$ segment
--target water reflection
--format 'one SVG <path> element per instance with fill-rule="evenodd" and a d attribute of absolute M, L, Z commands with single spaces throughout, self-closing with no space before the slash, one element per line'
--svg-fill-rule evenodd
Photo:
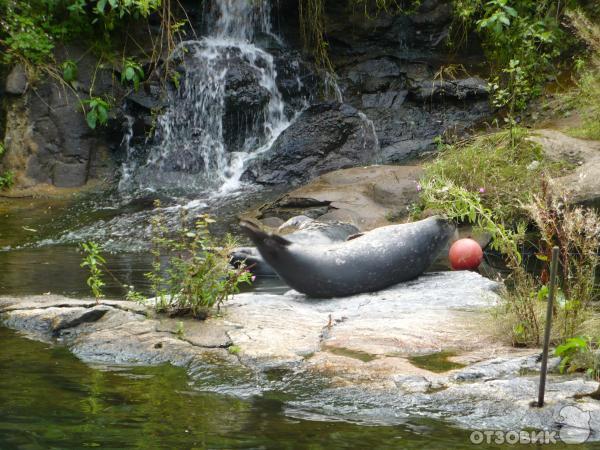
<path fill-rule="evenodd" d="M 298 419 L 285 416 L 285 402 L 276 396 L 256 397 L 245 400 L 212 392 L 202 392 L 202 386 L 191 382 L 183 369 L 166 366 L 151 368 L 123 368 L 119 371 L 107 371 L 85 365 L 72 356 L 66 349 L 24 339 L 12 331 L 0 329 L 0 448 L 13 450 L 102 448 L 107 449 L 198 449 L 213 448 L 332 449 L 422 449 L 456 449 L 471 448 L 467 431 L 454 429 L 438 422 L 413 418 L 398 426 L 364 426 L 343 422 L 316 420 L 318 417 Z M 493 448 L 483 445 L 476 448 Z"/>

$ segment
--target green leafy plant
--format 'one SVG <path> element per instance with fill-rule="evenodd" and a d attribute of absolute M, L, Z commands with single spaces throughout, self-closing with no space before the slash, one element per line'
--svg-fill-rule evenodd
<path fill-rule="evenodd" d="M 5 172 L 0 175 L 0 190 L 7 190 L 14 186 L 15 180 L 15 176 L 14 172 L 10 170 L 6 170 Z"/>
<path fill-rule="evenodd" d="M 77 80 L 78 72 L 78 68 L 76 62 L 69 59 L 64 61 L 61 65 L 62 72 L 63 78 L 67 83 L 71 83 Z"/>
<path fill-rule="evenodd" d="M 152 252 L 154 259 L 152 271 L 146 274 L 155 295 L 155 308 L 159 311 L 168 312 L 172 315 L 182 315 L 189 314 L 197 318 L 205 318 L 213 307 L 219 309 L 223 302 L 239 291 L 240 284 L 251 284 L 252 276 L 244 267 L 232 268 L 229 264 L 229 253 L 235 242 L 229 237 L 222 242 L 216 240 L 211 234 L 207 226 L 214 222 L 207 214 L 195 218 L 193 227 L 189 227 L 186 209 L 181 211 L 179 229 L 174 235 L 170 235 L 163 216 L 160 212 L 160 202 L 155 204 L 157 212 L 152 221 L 153 245 Z"/>
<path fill-rule="evenodd" d="M 54 40 L 51 32 L 38 14 L 36 7 L 28 2 L 22 2 L 17 9 L 8 4 L 3 9 L 3 13 L 0 17 L 0 31 L 0 43 L 3 48 L 2 55 L 5 63 L 10 63 L 19 60 L 27 61 L 34 65 L 42 64 L 50 60 L 54 46 Z"/>
<path fill-rule="evenodd" d="M 476 229 L 489 234 L 491 238 L 490 245 L 492 249 L 497 250 L 506 256 L 511 265 L 518 266 L 521 262 L 521 257 L 518 246 L 523 239 L 525 231 L 525 224 L 520 222 L 515 232 L 505 226 L 493 210 L 486 207 L 482 204 L 479 194 L 455 185 L 453 181 L 441 177 L 424 179 L 421 183 L 421 194 L 420 198 L 424 209 L 436 210 L 442 212 L 450 221 L 472 223 Z"/>
<path fill-rule="evenodd" d="M 557 2 L 550 0 L 454 0 L 455 17 L 452 27 L 451 35 L 455 44 L 466 42 L 469 31 L 474 30 L 481 38 L 491 70 L 492 99 L 495 105 L 500 107 L 509 106 L 511 114 L 524 108 L 528 100 L 540 94 L 547 78 L 555 73 L 559 55 L 574 44 L 574 39 L 570 38 L 563 25 L 565 9 L 569 2 Z"/>
<path fill-rule="evenodd" d="M 184 324 L 182 321 L 178 321 L 180 322 L 177 322 L 177 326 L 175 332 L 176 336 L 177 334 L 178 339 L 183 339 L 185 335 L 185 329 Z"/>
<path fill-rule="evenodd" d="M 83 101 L 83 105 L 87 106 L 86 120 L 88 125 L 91 129 L 95 129 L 99 125 L 106 125 L 109 116 L 110 104 L 105 100 L 99 97 L 90 97 L 92 98 Z"/>
<path fill-rule="evenodd" d="M 559 96 L 559 109 L 566 110 L 576 110 L 580 115 L 582 119 L 577 126 L 572 127 L 568 132 L 572 135 L 579 138 L 600 140 L 600 24 L 589 19 L 580 9 L 567 12 L 567 16 L 573 29 L 585 46 L 587 51 L 586 58 L 579 57 L 575 58 L 575 87 Z"/>
<path fill-rule="evenodd" d="M 85 254 L 84 259 L 80 265 L 82 268 L 87 267 L 89 272 L 89 276 L 87 279 L 87 283 L 91 290 L 98 304 L 100 299 L 104 297 L 102 290 L 105 284 L 102 278 L 103 272 L 101 267 L 107 262 L 101 254 L 101 248 L 96 242 L 90 241 L 80 245 Z"/>
<path fill-rule="evenodd" d="M 562 359 L 559 366 L 560 373 L 564 373 L 568 369 L 573 372 L 577 366 L 571 364 L 579 354 L 587 352 L 590 350 L 587 339 L 580 337 L 567 338 L 566 342 L 556 347 L 554 354 Z"/>
<path fill-rule="evenodd" d="M 138 303 L 144 304 L 147 300 L 146 296 L 145 296 L 141 293 L 135 290 L 134 286 L 129 285 L 131 286 L 124 286 L 127 287 L 126 300 L 131 301 Z"/>
<path fill-rule="evenodd" d="M 564 343 L 556 347 L 554 355 L 562 358 L 558 368 L 561 373 L 585 372 L 591 378 L 595 380 L 600 380 L 600 353 L 597 344 L 588 337 L 578 336 L 567 339 Z M 598 397 L 598 392 L 591 396 Z"/>
<path fill-rule="evenodd" d="M 504 133 L 507 149 L 491 148 L 488 154 L 481 145 L 464 148 L 460 151 L 453 149 L 443 151 L 435 162 L 425 168 L 425 174 L 418 186 L 420 197 L 417 212 L 427 210 L 440 212 L 453 221 L 472 224 L 478 230 L 488 234 L 491 239 L 490 248 L 502 254 L 509 273 L 506 278 L 507 288 L 497 312 L 506 326 L 502 333 L 510 335 L 514 345 L 538 345 L 544 324 L 549 262 L 552 247 L 558 244 L 560 251 L 561 282 L 557 290 L 553 341 L 563 341 L 579 333 L 591 316 L 593 302 L 598 298 L 595 271 L 599 263 L 598 252 L 600 245 L 600 217 L 591 209 L 569 206 L 566 200 L 554 192 L 543 172 L 536 172 L 540 166 L 551 172 L 550 167 L 526 150 L 531 147 L 517 149 L 511 144 L 508 131 Z M 526 271 L 522 263 L 521 248 L 525 244 L 535 250 L 541 270 L 539 276 Z M 525 233 L 528 225 L 538 232 L 534 236 L 530 231 L 526 242 Z M 536 162 L 533 173 L 527 168 Z"/>
<path fill-rule="evenodd" d="M 134 90 L 138 91 L 140 83 L 143 81 L 145 75 L 143 69 L 140 64 L 136 62 L 132 59 L 125 59 L 122 70 L 121 75 L 121 82 L 126 83 L 128 82 L 134 84 Z"/>

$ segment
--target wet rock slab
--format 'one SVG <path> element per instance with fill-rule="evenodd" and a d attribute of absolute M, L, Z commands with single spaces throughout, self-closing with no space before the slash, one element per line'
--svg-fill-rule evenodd
<path fill-rule="evenodd" d="M 377 293 L 334 299 L 314 300 L 292 291 L 283 295 L 248 293 L 238 295 L 217 315 L 203 322 L 156 317 L 143 306 L 128 302 L 77 300 L 52 295 L 21 298 L 0 297 L 0 311 L 4 325 L 23 332 L 35 339 L 62 343 L 85 362 L 108 364 L 171 364 L 186 367 L 196 382 L 204 383 L 214 372 L 212 383 L 228 384 L 222 390 L 237 396 L 276 390 L 286 394 L 286 413 L 292 416 L 322 414 L 354 421 L 397 423 L 410 416 L 419 415 L 447 420 L 464 428 L 520 430 L 531 428 L 557 430 L 562 426 L 583 426 L 596 439 L 600 430 L 600 403 L 585 395 L 595 391 L 598 384 L 580 376 L 550 375 L 547 390 L 547 406 L 541 409 L 530 407 L 530 402 L 536 398 L 539 373 L 539 350 L 507 348 L 493 337 L 489 309 L 498 299 L 498 284 L 471 272 L 432 273 Z M 415 356 L 436 354 L 443 351 L 447 356 L 451 370 L 416 363 Z M 320 379 L 318 386 L 310 381 Z"/>

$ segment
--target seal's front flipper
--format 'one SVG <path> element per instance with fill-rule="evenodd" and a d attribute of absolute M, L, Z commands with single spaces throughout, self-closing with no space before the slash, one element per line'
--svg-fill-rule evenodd
<path fill-rule="evenodd" d="M 359 233 L 353 234 L 348 236 L 346 239 L 346 241 L 348 241 L 356 239 L 363 236 L 365 234 L 361 232 Z"/>

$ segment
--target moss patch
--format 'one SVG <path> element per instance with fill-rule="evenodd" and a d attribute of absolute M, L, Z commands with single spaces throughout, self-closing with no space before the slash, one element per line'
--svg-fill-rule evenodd
<path fill-rule="evenodd" d="M 466 366 L 464 364 L 453 362 L 448 359 L 458 355 L 454 352 L 450 351 L 442 351 L 426 355 L 413 356 L 408 358 L 411 364 L 415 366 L 432 372 L 439 373 L 461 368 Z"/>
<path fill-rule="evenodd" d="M 364 362 L 369 362 L 377 358 L 375 355 L 365 352 L 357 350 L 354 350 L 342 347 L 324 347 L 323 350 L 336 355 L 341 356 L 357 359 Z"/>

